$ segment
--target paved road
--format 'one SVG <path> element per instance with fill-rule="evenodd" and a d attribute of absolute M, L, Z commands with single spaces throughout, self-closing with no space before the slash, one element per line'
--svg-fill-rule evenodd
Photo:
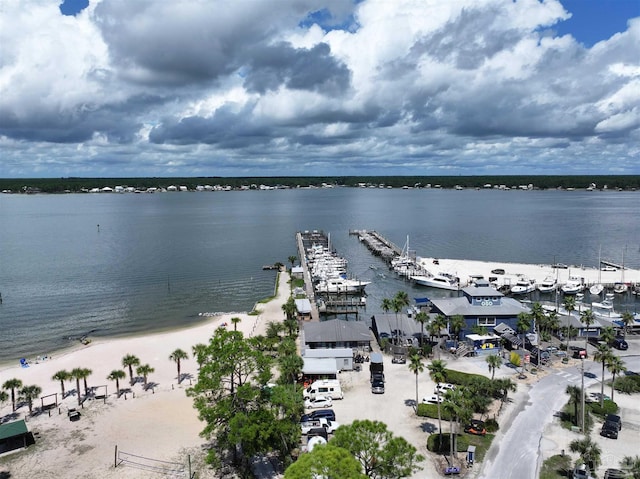
<path fill-rule="evenodd" d="M 582 373 L 579 366 L 555 371 L 534 384 L 528 391 L 520 392 L 512 398 L 519 405 L 512 411 L 493 442 L 480 469 L 475 475 L 480 479 L 538 479 L 540 463 L 540 444 L 545 427 L 552 422 L 554 413 L 562 409 L 568 399 L 565 393 L 567 385 L 572 384 L 580 386 Z M 597 383 L 601 372 L 601 365 L 588 360 L 585 363 L 585 370 L 596 374 L 598 378 L 592 379 L 585 377 L 585 388 Z M 624 357 L 628 370 L 640 371 L 640 356 L 628 356 Z"/>

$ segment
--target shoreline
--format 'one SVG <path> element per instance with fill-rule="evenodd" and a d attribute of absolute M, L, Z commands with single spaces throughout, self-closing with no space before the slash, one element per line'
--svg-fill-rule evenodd
<path fill-rule="evenodd" d="M 225 313 L 207 317 L 196 325 L 117 338 L 93 338 L 89 345 L 78 344 L 52 353 L 50 358 L 24 368 L 17 362 L 0 365 L 0 385 L 12 378 L 20 379 L 23 386 L 36 385 L 43 389 L 33 404 L 34 415 L 30 415 L 26 404 L 17 401 L 18 409 L 13 413 L 10 399 L 0 406 L 0 417 L 3 422 L 24 419 L 36 442 L 25 449 L 1 457 L 0 472 L 6 470 L 16 477 L 100 477 L 110 479 L 157 477 L 157 472 L 145 472 L 139 468 L 123 466 L 114 467 L 114 448 L 153 461 L 169 461 L 186 464 L 187 454 L 201 478 L 215 477 L 203 461 L 207 442 L 200 434 L 205 426 L 186 391 L 198 379 L 198 366 L 191 348 L 197 344 L 205 344 L 218 327 L 236 328 L 248 337 L 266 333 L 267 323 L 284 321 L 282 306 L 289 297 L 288 274 L 282 272 L 277 276 L 276 295 L 255 304 L 253 313 Z M 81 379 L 79 399 L 75 379 L 65 381 L 65 395 L 62 399 L 60 381 L 53 381 L 52 376 L 60 370 L 72 371 L 75 367 L 92 370 L 86 381 L 90 393 L 86 394 Z M 142 378 L 134 372 L 132 385 L 127 368 L 122 368 L 122 357 L 130 353 L 139 358 L 141 366 L 147 364 L 155 370 L 148 375 L 146 387 Z M 186 352 L 189 357 L 181 361 L 180 379 L 177 374 L 177 364 L 168 358 L 178 347 Z M 116 394 L 115 382 L 106 378 L 114 370 L 125 371 L 125 377 L 120 380 L 120 396 Z M 70 421 L 66 412 L 72 409 L 81 412 L 78 421 Z M 230 321 L 235 317 L 242 319 L 236 326 Z"/>

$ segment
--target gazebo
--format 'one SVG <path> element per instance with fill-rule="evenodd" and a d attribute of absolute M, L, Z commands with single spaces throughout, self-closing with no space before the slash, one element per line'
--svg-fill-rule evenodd
<path fill-rule="evenodd" d="M 24 420 L 15 421 L 3 424 L 0 424 L 0 454 L 20 448 L 26 448 L 28 444 L 30 434 Z"/>

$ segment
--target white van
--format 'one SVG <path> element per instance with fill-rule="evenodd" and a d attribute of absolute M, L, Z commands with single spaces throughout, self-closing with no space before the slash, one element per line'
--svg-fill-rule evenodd
<path fill-rule="evenodd" d="M 306 390 L 305 388 L 303 395 L 305 399 L 312 399 L 318 396 L 330 397 L 333 399 L 343 399 L 343 393 L 339 381 L 334 379 L 334 380 L 328 379 L 330 380 L 321 380 L 313 382 Z"/>

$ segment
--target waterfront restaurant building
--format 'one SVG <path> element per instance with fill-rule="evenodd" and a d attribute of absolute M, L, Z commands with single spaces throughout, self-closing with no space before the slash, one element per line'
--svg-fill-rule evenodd
<path fill-rule="evenodd" d="M 515 331 L 517 330 L 518 314 L 523 313 L 529 313 L 529 309 L 513 298 L 506 297 L 494 288 L 490 286 L 488 282 L 479 281 L 461 290 L 463 296 L 446 298 L 431 299 L 432 306 L 431 313 L 444 315 L 448 320 L 455 316 L 462 316 L 465 321 L 465 327 L 460 333 L 461 338 L 470 338 L 476 342 L 482 338 L 473 335 L 475 327 L 484 327 L 489 332 L 493 332 L 496 327 L 502 323 Z M 488 346 L 480 347 L 487 350 Z"/>

